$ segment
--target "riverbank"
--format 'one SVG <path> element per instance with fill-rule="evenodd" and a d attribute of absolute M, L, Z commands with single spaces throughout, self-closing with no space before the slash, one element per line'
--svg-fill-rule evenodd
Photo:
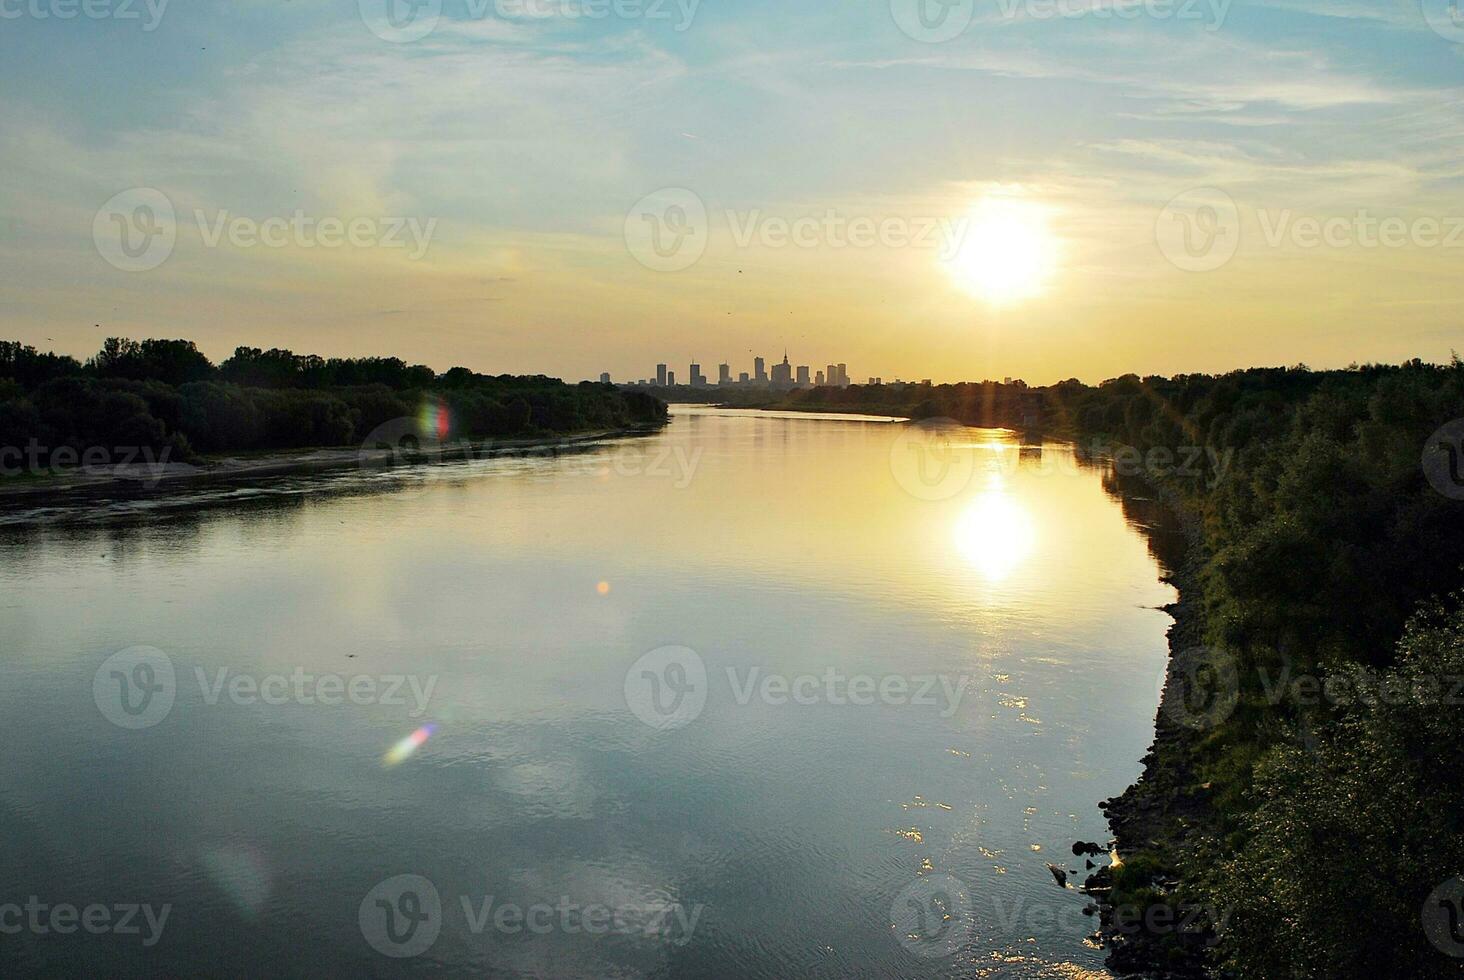
<path fill-rule="evenodd" d="M 1206 976 L 1204 950 L 1214 942 L 1213 918 L 1173 872 L 1215 823 L 1210 787 L 1197 773 L 1196 752 L 1204 728 L 1196 726 L 1184 698 L 1189 694 L 1187 652 L 1203 648 L 1205 628 L 1199 578 L 1208 557 L 1199 520 L 1171 496 L 1149 487 L 1177 519 L 1184 544 L 1182 557 L 1163 578 L 1179 592 L 1176 601 L 1164 608 L 1174 621 L 1168 632 L 1169 660 L 1155 724 L 1155 736 L 1137 781 L 1118 796 L 1098 803 L 1110 823 L 1115 861 L 1091 874 L 1082 888 L 1099 904 L 1099 940 L 1108 950 L 1107 966 L 1119 975 L 1169 980 L 1197 980 Z"/>
<path fill-rule="evenodd" d="M 591 430 L 551 437 L 474 441 L 463 440 L 408 451 L 400 448 L 326 447 L 249 455 L 227 455 L 196 457 L 194 462 L 171 462 L 164 456 L 112 466 L 85 468 L 0 481 L 0 504 L 34 502 L 36 498 L 81 493 L 99 496 L 115 493 L 160 492 L 214 482 L 231 483 L 284 476 L 301 475 L 356 468 L 373 469 L 404 465 L 425 465 L 570 448 L 606 439 L 629 438 L 656 433 L 662 424 Z"/>

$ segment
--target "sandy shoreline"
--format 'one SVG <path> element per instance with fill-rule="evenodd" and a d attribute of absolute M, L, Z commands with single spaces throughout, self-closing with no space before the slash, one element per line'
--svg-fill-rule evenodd
<path fill-rule="evenodd" d="M 211 482 L 236 482 L 259 478 L 305 474 L 357 468 L 370 469 L 512 455 L 571 447 L 604 439 L 631 437 L 659 432 L 658 426 L 588 431 L 559 437 L 472 442 L 464 440 L 408 453 L 399 450 L 340 447 L 273 452 L 249 457 L 230 456 L 206 457 L 198 463 L 156 461 L 66 471 L 27 480 L 0 480 L 0 506 L 14 502 L 33 502 L 37 498 L 84 491 L 89 493 L 163 491 Z"/>

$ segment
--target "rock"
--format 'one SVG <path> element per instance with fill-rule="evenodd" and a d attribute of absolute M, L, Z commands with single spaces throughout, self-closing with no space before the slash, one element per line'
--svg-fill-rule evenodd
<path fill-rule="evenodd" d="M 1046 866 L 1054 878 L 1059 887 L 1067 889 L 1067 872 L 1063 869 L 1049 862 Z"/>

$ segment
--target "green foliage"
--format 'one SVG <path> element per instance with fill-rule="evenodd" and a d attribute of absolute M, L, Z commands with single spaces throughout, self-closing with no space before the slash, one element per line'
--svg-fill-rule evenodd
<path fill-rule="evenodd" d="M 439 380 L 431 368 L 409 365 L 397 358 L 328 359 L 281 350 L 238 349 L 233 357 L 216 369 L 191 341 L 109 339 L 86 365 L 14 343 L 0 343 L 0 448 L 39 446 L 43 466 L 56 449 L 169 449 L 175 459 L 188 459 L 193 452 L 226 453 L 353 445 L 390 421 L 417 417 L 425 404 L 444 404 L 450 412 L 453 439 L 526 438 L 581 431 L 655 425 L 667 420 L 666 405 L 652 397 L 597 384 L 568 385 L 547 377 L 484 376 L 458 367 Z"/>
<path fill-rule="evenodd" d="M 1242 976 L 1301 978 L 1347 976 L 1458 977 L 1461 965 L 1429 944 L 1422 927 L 1426 901 L 1435 888 L 1464 870 L 1464 709 L 1455 686 L 1464 675 L 1464 614 L 1457 603 L 1431 603 L 1411 622 L 1397 648 L 1396 667 L 1380 674 L 1359 667 L 1351 679 L 1361 693 L 1338 721 L 1303 743 L 1274 746 L 1256 770 L 1253 810 L 1245 818 L 1246 843 L 1204 879 L 1213 901 L 1235 908 L 1221 945 L 1222 965 Z"/>

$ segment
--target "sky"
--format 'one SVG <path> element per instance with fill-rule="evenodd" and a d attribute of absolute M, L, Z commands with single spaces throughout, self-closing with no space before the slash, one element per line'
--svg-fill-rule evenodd
<path fill-rule="evenodd" d="M 639 380 L 663 363 L 750 370 L 754 354 L 801 364 L 847 363 L 852 380 L 1024 378 L 1033 383 L 1277 365 L 1447 359 L 1464 341 L 1464 11 L 1442 0 L 428 0 L 0 0 L 0 337 L 87 357 L 109 336 L 190 338 L 217 361 L 241 345 L 345 356 L 391 354 L 438 368 Z"/>

